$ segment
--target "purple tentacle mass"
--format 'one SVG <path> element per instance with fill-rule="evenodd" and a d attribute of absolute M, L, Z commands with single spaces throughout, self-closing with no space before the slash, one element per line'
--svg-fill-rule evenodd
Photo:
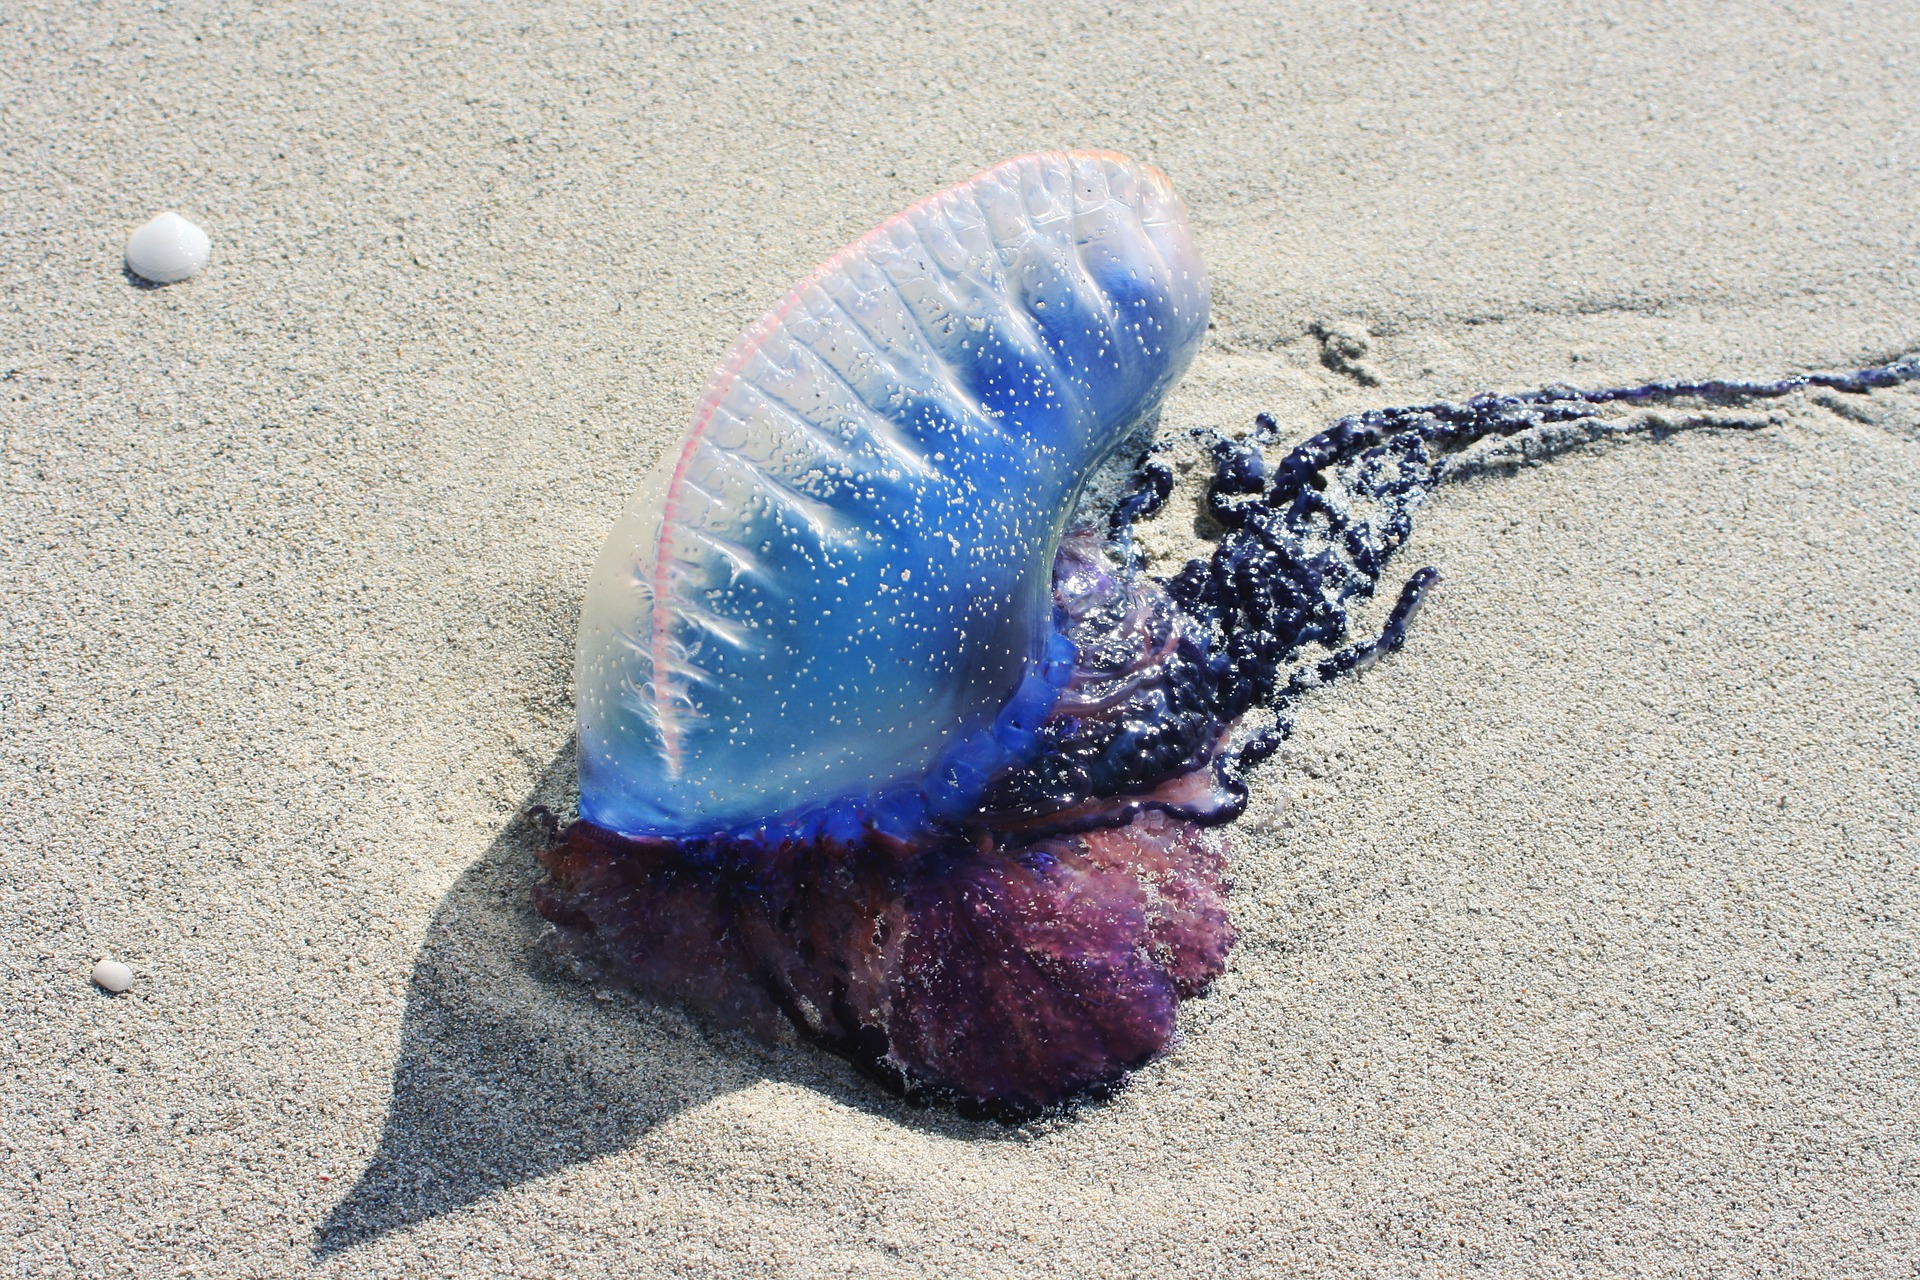
<path fill-rule="evenodd" d="M 1226 533 L 1210 560 L 1191 562 L 1164 585 L 1186 614 L 1216 641 L 1208 678 L 1213 716 L 1230 724 L 1258 705 L 1274 709 L 1277 722 L 1233 751 L 1231 767 L 1252 766 L 1275 750 L 1288 731 L 1284 707 L 1302 693 L 1342 674 L 1362 670 L 1397 647 L 1439 573 L 1429 566 L 1411 576 L 1380 635 L 1347 648 L 1349 603 L 1372 597 L 1389 559 L 1411 533 L 1414 511 L 1445 478 L 1456 454 L 1481 440 L 1594 423 L 1607 406 L 1742 406 L 1813 388 L 1856 395 L 1920 379 L 1920 355 L 1853 372 L 1797 375 L 1775 380 L 1666 381 L 1589 392 L 1561 386 L 1512 395 L 1484 394 L 1464 402 L 1372 410 L 1346 417 L 1291 450 L 1269 476 L 1258 444 L 1276 444 L 1275 423 L 1260 414 L 1249 445 L 1213 438 L 1215 469 L 1206 504 Z M 1143 462 L 1133 491 L 1114 513 L 1113 533 L 1123 540 L 1129 523 L 1159 506 L 1171 491 L 1171 473 L 1150 456 Z M 1296 668 L 1302 650 L 1317 643 L 1335 651 L 1326 658 Z M 1669 423 L 1669 428 L 1712 424 L 1704 419 Z"/>

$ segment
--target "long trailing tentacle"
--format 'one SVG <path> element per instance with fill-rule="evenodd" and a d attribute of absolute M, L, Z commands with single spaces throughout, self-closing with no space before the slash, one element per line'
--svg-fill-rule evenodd
<path fill-rule="evenodd" d="M 1213 718 L 1229 724 L 1257 707 L 1270 708 L 1277 719 L 1236 746 L 1222 761 L 1230 786 L 1239 791 L 1234 773 L 1271 755 L 1291 728 L 1284 710 L 1304 693 L 1342 674 L 1362 670 L 1400 646 L 1413 617 L 1439 576 L 1430 566 L 1411 576 L 1381 634 L 1349 645 L 1349 606 L 1374 594 L 1390 560 L 1411 533 L 1413 513 L 1438 485 L 1459 472 L 1460 454 L 1479 442 L 1552 427 L 1599 423 L 1604 409 L 1621 406 L 1643 409 L 1687 403 L 1733 409 L 1814 388 L 1856 395 L 1920 380 L 1920 353 L 1884 364 L 1849 372 L 1804 374 L 1769 380 L 1655 381 L 1629 387 L 1588 390 L 1560 387 L 1351 414 L 1293 448 L 1269 472 L 1261 446 L 1278 443 L 1278 427 L 1269 415 L 1258 416 L 1250 444 L 1206 432 L 1215 465 L 1205 502 L 1226 533 L 1209 559 L 1192 561 L 1163 584 L 1187 613 L 1210 632 L 1209 685 Z M 1117 536 L 1164 505 L 1172 486 L 1170 469 L 1149 453 L 1112 517 Z M 1740 425 L 1708 412 L 1663 427 Z M 1302 654 L 1317 644 L 1334 652 L 1301 665 Z"/>

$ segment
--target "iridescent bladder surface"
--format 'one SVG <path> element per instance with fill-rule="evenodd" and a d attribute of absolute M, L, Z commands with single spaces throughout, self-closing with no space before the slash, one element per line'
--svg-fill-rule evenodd
<path fill-rule="evenodd" d="M 1071 655 L 1052 641 L 1048 569 L 1086 475 L 1147 422 L 1192 358 L 1207 328 L 1208 288 L 1180 205 L 1164 175 L 1109 153 L 1058 153 L 1015 160 L 911 207 L 830 259 L 737 342 L 708 387 L 684 441 L 642 488 L 608 540 L 588 588 L 577 659 L 582 817 L 623 835 L 702 834 L 821 819 L 850 835 L 869 816 L 916 831 L 927 811 L 958 817 L 997 768 L 1029 751 Z"/>
<path fill-rule="evenodd" d="M 1113 1086 L 1170 1042 L 1178 1004 L 1221 973 L 1231 942 L 1219 828 L 1245 804 L 1238 774 L 1284 739 L 1292 699 L 1397 647 L 1436 573 L 1412 574 L 1379 637 L 1348 644 L 1348 605 L 1372 594 L 1419 507 L 1463 448 L 1492 435 L 1592 432 L 1607 405 L 1749 403 L 1813 385 L 1852 395 L 1920 377 L 1920 362 L 1766 382 L 1667 383 L 1587 393 L 1563 389 L 1353 415 L 1293 449 L 1269 472 L 1262 446 L 1279 442 L 1264 418 L 1246 443 L 1215 437 L 1208 510 L 1225 531 L 1214 552 L 1161 583 L 1138 571 L 1127 551 L 1130 523 L 1167 500 L 1172 474 L 1147 450 L 1115 511 L 1069 529 L 1090 471 L 1143 436 L 1206 330 L 1207 288 L 1179 203 L 1162 174 L 1109 153 L 1057 153 L 1014 160 L 907 210 L 832 259 L 748 332 L 720 367 L 686 436 L 619 521 L 590 584 L 578 654 L 582 817 L 545 853 L 537 903 L 580 963 L 729 1026 L 816 1042 L 896 1092 L 1010 1120 Z M 1275 712 L 1269 728 L 1228 740 L 1254 708 Z"/>

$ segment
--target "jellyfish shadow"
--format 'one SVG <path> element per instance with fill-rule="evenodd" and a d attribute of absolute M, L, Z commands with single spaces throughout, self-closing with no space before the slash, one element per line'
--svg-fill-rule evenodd
<path fill-rule="evenodd" d="M 502 1190 L 630 1147 L 658 1125 L 694 1107 L 769 1080 L 793 1084 L 901 1124 L 967 1139 L 1006 1136 L 998 1126 L 924 1110 L 878 1092 L 838 1060 L 801 1047 L 769 1047 L 741 1036 L 707 1031 L 684 1014 L 631 995 L 596 988 L 551 957 L 543 942 L 548 927 L 533 909 L 530 888 L 539 873 L 535 856 L 546 835 L 526 814 L 535 804 L 561 810 L 576 768 L 571 744 L 549 764 L 516 814 L 438 903 L 411 974 L 385 1125 L 375 1152 L 355 1184 L 316 1230 L 311 1253 L 317 1262 L 389 1233 L 468 1206 Z"/>
<path fill-rule="evenodd" d="M 538 873 L 535 854 L 544 836 L 522 807 L 437 904 L 411 974 L 385 1125 L 377 1149 L 356 1183 L 317 1230 L 312 1248 L 317 1259 L 481 1200 L 496 1191 L 625 1147 L 664 1119 L 757 1078 L 749 1065 L 704 1050 L 685 1020 L 665 1011 L 644 1009 L 634 1018 L 612 1018 L 601 993 L 561 970 L 540 946 L 543 923 L 532 908 L 528 887 Z M 574 759 L 569 748 L 547 767 L 528 803 L 537 803 L 564 787 Z M 578 1034 L 582 1019 L 592 1019 L 593 1036 Z"/>

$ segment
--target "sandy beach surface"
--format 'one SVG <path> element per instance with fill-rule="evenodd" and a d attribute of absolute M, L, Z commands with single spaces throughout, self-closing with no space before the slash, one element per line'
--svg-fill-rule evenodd
<path fill-rule="evenodd" d="M 1241 432 L 1264 409 L 1295 439 L 1354 409 L 1541 386 L 1854 368 L 1920 349 L 1920 18 L 1912 3 L 1033 5 L 1029 6 L 9 5 L 0 14 L 0 584 L 0 1274 L 27 1276 L 1915 1276 L 1920 1231 L 1920 391 L 1792 397 L 1703 430 L 1627 432 L 1534 466 L 1485 466 L 1435 495 L 1397 567 L 1444 574 L 1402 654 L 1311 699 L 1233 836 L 1239 944 L 1225 980 L 1185 1011 L 1181 1044 L 1111 1101 L 1018 1130 L 900 1106 L 817 1052 L 761 1048 L 562 972 L 542 952 L 526 807 L 568 802 L 572 630 L 591 557 L 731 338 L 826 253 L 916 197 L 1024 150 L 1108 146 L 1165 168 L 1185 196 L 1214 285 L 1215 329 L 1165 421 Z M 183 285 L 142 288 L 120 265 L 130 229 L 170 207 L 208 228 L 212 265 Z M 1193 541 L 1191 487 L 1145 536 L 1164 553 Z M 1367 338 L 1360 370 L 1328 368 L 1315 327 Z M 102 955 L 132 966 L 132 990 L 109 997 L 88 981 Z"/>

